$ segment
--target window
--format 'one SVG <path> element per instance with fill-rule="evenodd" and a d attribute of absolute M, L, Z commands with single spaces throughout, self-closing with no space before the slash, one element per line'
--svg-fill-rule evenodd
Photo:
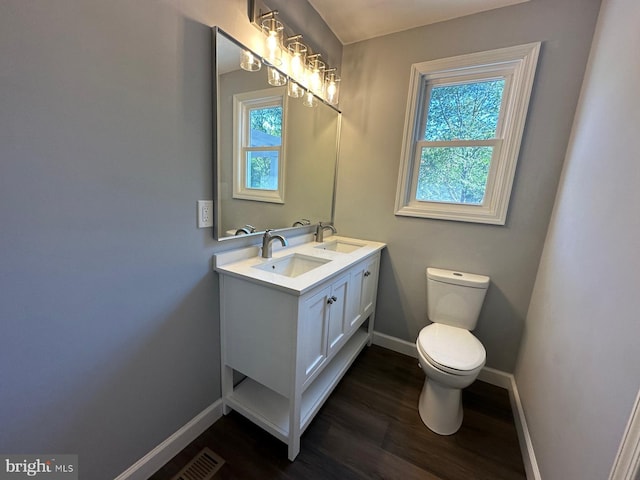
<path fill-rule="evenodd" d="M 278 203 L 284 203 L 285 154 L 284 143 L 284 117 L 286 96 L 283 89 L 270 89 L 234 95 L 234 139 L 233 198 Z"/>
<path fill-rule="evenodd" d="M 396 201 L 396 214 L 400 215 L 504 225 L 540 44 L 531 44 L 416 64 L 412 66 L 407 113 Z"/>

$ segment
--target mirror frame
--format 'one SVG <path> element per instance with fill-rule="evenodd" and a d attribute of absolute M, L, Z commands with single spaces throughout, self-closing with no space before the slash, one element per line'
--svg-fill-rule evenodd
<path fill-rule="evenodd" d="M 213 230 L 213 238 L 218 241 L 223 241 L 242 238 L 255 237 L 264 234 L 264 230 L 237 236 L 221 236 L 219 231 L 222 212 L 221 208 L 219 179 L 220 175 L 219 165 L 220 153 L 219 137 L 220 113 L 218 107 L 219 100 L 218 61 L 218 34 L 230 42 L 245 50 L 249 51 L 264 63 L 264 58 L 217 26 L 213 26 L 212 31 L 212 152 L 212 168 L 214 209 Z M 342 115 L 341 111 L 321 98 L 314 94 L 317 100 L 329 107 L 337 113 L 337 124 L 334 175 L 331 196 L 331 218 L 319 220 L 323 222 L 329 221 L 332 225 L 335 217 L 335 206 L 340 142 Z M 310 226 L 298 226 L 294 227 L 280 226 L 275 226 L 271 229 L 278 232 L 297 231 L 303 232 L 310 230 Z M 278 69 L 280 73 L 290 78 L 286 73 Z"/>

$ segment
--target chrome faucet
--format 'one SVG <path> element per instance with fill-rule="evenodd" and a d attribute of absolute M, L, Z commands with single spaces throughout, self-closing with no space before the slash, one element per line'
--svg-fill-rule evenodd
<path fill-rule="evenodd" d="M 329 224 L 324 224 L 321 222 L 319 222 L 316 228 L 316 232 L 315 234 L 316 238 L 315 242 L 323 242 L 324 240 L 324 230 L 329 229 L 335 234 L 337 231 L 333 225 Z"/>
<path fill-rule="evenodd" d="M 274 235 L 270 232 L 274 231 L 271 229 L 267 229 L 263 235 L 262 250 L 262 258 L 272 258 L 272 241 L 278 239 L 283 247 L 288 245 L 287 240 L 281 235 Z"/>

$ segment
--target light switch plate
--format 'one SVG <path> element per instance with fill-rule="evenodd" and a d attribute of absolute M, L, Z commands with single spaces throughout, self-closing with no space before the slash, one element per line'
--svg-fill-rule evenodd
<path fill-rule="evenodd" d="M 213 226 L 213 200 L 199 200 L 197 203 L 197 216 L 198 228 L 205 228 Z"/>

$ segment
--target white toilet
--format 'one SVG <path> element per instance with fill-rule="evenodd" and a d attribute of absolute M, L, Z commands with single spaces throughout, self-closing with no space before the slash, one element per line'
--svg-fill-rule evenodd
<path fill-rule="evenodd" d="M 421 419 L 430 430 L 442 435 L 454 434 L 461 426 L 463 417 L 461 390 L 473 383 L 485 363 L 486 352 L 482 344 L 470 331 L 475 328 L 490 280 L 487 276 L 433 268 L 427 268 L 427 289 L 428 317 L 433 323 L 421 329 L 416 343 L 420 365 L 427 376 L 419 400 L 419 411 Z"/>

